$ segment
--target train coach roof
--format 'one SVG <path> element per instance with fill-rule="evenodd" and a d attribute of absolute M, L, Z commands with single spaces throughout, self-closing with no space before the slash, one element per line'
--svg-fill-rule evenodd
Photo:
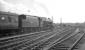
<path fill-rule="evenodd" d="M 26 16 L 29 17 L 37 17 L 39 16 L 28 15 Z"/>
<path fill-rule="evenodd" d="M 39 17 L 43 20 L 41 21 L 46 21 L 46 18 L 44 17 Z"/>
<path fill-rule="evenodd" d="M 49 17 L 48 20 L 49 22 L 53 22 L 52 21 Z"/>
<path fill-rule="evenodd" d="M 51 22 L 53 21 L 49 18 L 43 17 L 39 17 L 43 20 L 41 21 L 47 21 Z"/>
<path fill-rule="evenodd" d="M 8 12 L 6 12 L 0 11 L 0 16 L 1 14 L 4 15 L 19 15 L 19 14 Z"/>

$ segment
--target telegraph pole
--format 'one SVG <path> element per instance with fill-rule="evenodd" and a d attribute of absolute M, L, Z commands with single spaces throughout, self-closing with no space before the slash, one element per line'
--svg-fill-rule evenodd
<path fill-rule="evenodd" d="M 53 21 L 53 15 L 52 17 L 52 23 Z"/>
<path fill-rule="evenodd" d="M 53 31 L 53 25 L 54 27 L 53 20 L 53 15 L 52 18 L 51 28 Z"/>
<path fill-rule="evenodd" d="M 60 19 L 60 26 L 62 26 L 62 16 Z"/>
<path fill-rule="evenodd" d="M 60 24 L 62 24 L 62 18 L 60 18 Z"/>

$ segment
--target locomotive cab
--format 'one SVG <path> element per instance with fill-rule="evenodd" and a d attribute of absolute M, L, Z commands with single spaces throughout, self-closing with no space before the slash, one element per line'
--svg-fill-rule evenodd
<path fill-rule="evenodd" d="M 26 19 L 26 15 L 22 14 L 23 15 L 19 15 L 18 18 L 18 25 L 19 31 L 23 31 L 22 26 L 22 20 L 25 19 Z"/>

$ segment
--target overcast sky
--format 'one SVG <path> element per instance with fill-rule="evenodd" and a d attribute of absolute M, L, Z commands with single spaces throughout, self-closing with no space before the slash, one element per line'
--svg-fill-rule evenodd
<path fill-rule="evenodd" d="M 28 11 L 27 10 L 27 8 L 29 8 L 30 12 L 28 13 L 31 14 L 42 16 L 46 16 L 50 17 L 53 16 L 55 24 L 57 21 L 59 23 L 60 22 L 60 18 L 62 18 L 62 20 L 64 23 L 71 22 L 73 23 L 78 22 L 84 22 L 85 20 L 85 1 L 83 0 L 3 0 L 10 3 L 11 4 L 19 5 L 18 6 L 18 8 L 19 10 L 20 8 L 21 10 L 25 8 L 26 10 L 22 10 L 24 11 Z M 24 8 L 21 9 L 21 8 L 22 6 Z M 2 2 L 1 0 L 0 2 Z M 9 7 L 11 7 L 10 5 Z M 18 12 L 19 14 L 19 11 Z"/>

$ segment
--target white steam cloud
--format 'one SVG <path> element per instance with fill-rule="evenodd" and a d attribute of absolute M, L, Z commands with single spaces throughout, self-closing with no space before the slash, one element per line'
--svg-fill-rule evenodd
<path fill-rule="evenodd" d="M 47 8 L 44 4 L 37 2 L 36 2 L 33 0 L 0 0 L 0 11 L 13 12 L 13 13 L 24 14 L 28 14 L 33 15 L 42 16 L 45 17 L 43 16 L 48 16 L 49 14 L 49 12 Z"/>
<path fill-rule="evenodd" d="M 9 12 L 7 11 L 12 12 L 22 14 L 28 14 L 29 12 L 28 11 L 30 6 L 28 5 L 29 6 L 25 6 L 25 5 L 21 3 L 13 4 L 9 2 L 9 3 L 3 0 L 0 0 L 0 11 L 4 11 Z M 31 6 L 33 5 L 31 4 L 30 4 Z"/>

